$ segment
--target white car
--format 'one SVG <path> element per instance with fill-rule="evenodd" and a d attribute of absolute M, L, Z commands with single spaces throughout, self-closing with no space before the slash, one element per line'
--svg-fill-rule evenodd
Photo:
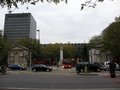
<path fill-rule="evenodd" d="M 105 63 L 104 61 L 104 66 L 105 70 L 109 70 L 109 65 L 110 61 L 106 61 Z M 120 69 L 118 64 L 116 63 L 115 62 L 116 66 L 116 70 L 119 70 Z"/>

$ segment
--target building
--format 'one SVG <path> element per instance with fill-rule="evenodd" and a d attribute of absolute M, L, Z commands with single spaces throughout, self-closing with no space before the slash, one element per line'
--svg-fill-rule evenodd
<path fill-rule="evenodd" d="M 102 45 L 98 45 L 95 47 L 90 49 L 89 52 L 89 61 L 92 62 L 98 62 L 103 63 L 103 62 L 112 60 L 112 56 L 110 52 L 109 51 L 105 51 L 102 47 Z"/>
<path fill-rule="evenodd" d="M 5 17 L 4 31 L 4 35 L 10 43 L 11 41 L 12 43 L 17 41 L 21 39 L 29 38 L 36 39 L 36 22 L 32 15 L 30 14 L 32 13 L 16 13 L 12 14 L 6 14 Z"/>
<path fill-rule="evenodd" d="M 25 47 L 19 45 L 15 45 L 9 50 L 8 57 L 8 65 L 15 64 L 27 67 L 27 66 L 31 66 L 31 53 L 29 49 Z"/>

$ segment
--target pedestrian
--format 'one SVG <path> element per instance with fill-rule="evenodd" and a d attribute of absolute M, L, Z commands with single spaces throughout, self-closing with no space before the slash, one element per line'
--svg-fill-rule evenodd
<path fill-rule="evenodd" d="M 112 78 L 115 78 L 116 76 L 115 72 L 116 68 L 116 65 L 114 61 L 110 61 L 109 66 L 110 71 L 109 69 L 110 73 L 110 77 Z"/>

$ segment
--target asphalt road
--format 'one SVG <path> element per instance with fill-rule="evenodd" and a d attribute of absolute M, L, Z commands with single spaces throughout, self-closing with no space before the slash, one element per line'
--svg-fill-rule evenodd
<path fill-rule="evenodd" d="M 101 77 L 95 74 L 91 75 L 77 75 L 74 73 L 63 73 L 47 72 L 41 72 L 31 73 L 33 72 L 25 73 L 17 71 L 18 73 L 11 74 L 5 75 L 0 76 L 0 90 L 118 90 L 120 89 L 120 85 L 114 83 L 110 80 L 103 77 Z"/>

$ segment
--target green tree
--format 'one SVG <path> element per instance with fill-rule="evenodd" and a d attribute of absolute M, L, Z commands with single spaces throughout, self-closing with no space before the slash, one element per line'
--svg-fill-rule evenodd
<path fill-rule="evenodd" d="M 67 0 L 0 0 L 0 3 L 1 7 L 7 6 L 9 10 L 11 8 L 13 7 L 11 6 L 16 6 L 14 7 L 18 8 L 18 3 L 25 4 L 30 4 L 34 5 L 39 2 L 40 2 L 44 3 L 45 1 L 50 3 L 54 2 L 53 3 L 57 4 L 63 1 L 65 1 L 66 4 L 67 2 Z"/>
<path fill-rule="evenodd" d="M 41 56 L 41 46 L 39 42 L 39 40 L 33 39 L 23 39 L 17 42 L 19 46 L 20 45 L 21 45 L 28 48 L 32 53 L 32 60 L 36 58 L 37 59 L 39 59 Z"/>
<path fill-rule="evenodd" d="M 0 65 L 7 65 L 8 53 L 9 48 L 8 45 L 7 41 L 4 37 L 0 35 Z"/>
<path fill-rule="evenodd" d="M 120 22 L 114 22 L 108 26 L 103 32 L 102 34 L 104 43 L 104 47 L 105 49 L 110 51 L 112 54 L 114 58 L 115 59 L 120 62 Z"/>
<path fill-rule="evenodd" d="M 0 3 L 1 7 L 7 6 L 9 10 L 11 8 L 13 7 L 11 6 L 16 6 L 14 7 L 18 8 L 18 3 L 25 4 L 30 4 L 34 5 L 39 2 L 40 2 L 44 3 L 45 1 L 50 3 L 54 2 L 53 3 L 57 4 L 64 1 L 66 3 L 70 0 L 0 0 Z M 81 5 L 81 10 L 83 10 L 85 6 L 96 8 L 94 7 L 96 6 L 98 2 L 102 2 L 105 0 L 84 0 L 86 1 L 82 4 Z"/>
<path fill-rule="evenodd" d="M 64 58 L 69 59 L 73 59 L 75 55 L 75 47 L 73 45 L 69 44 L 66 44 L 64 45 L 63 46 Z"/>
<path fill-rule="evenodd" d="M 103 40 L 101 35 L 95 35 L 97 36 L 93 36 L 89 41 L 89 45 L 90 49 L 91 47 L 95 47 L 95 46 L 103 43 Z"/>
<path fill-rule="evenodd" d="M 57 44 L 52 44 L 42 45 L 42 53 L 43 59 L 46 59 L 50 61 L 55 60 L 57 63 L 59 60 L 59 49 L 60 45 L 56 43 Z"/>
<path fill-rule="evenodd" d="M 55 44 L 51 44 L 43 45 L 42 48 L 42 55 L 44 55 L 44 58 L 48 59 L 52 59 L 57 60 L 57 63 L 59 61 L 60 57 L 60 45 L 62 45 L 57 43 Z M 69 44 L 62 44 L 63 48 L 63 53 L 65 54 L 63 54 L 65 59 L 70 59 L 74 58 L 75 52 L 75 47 Z"/>

